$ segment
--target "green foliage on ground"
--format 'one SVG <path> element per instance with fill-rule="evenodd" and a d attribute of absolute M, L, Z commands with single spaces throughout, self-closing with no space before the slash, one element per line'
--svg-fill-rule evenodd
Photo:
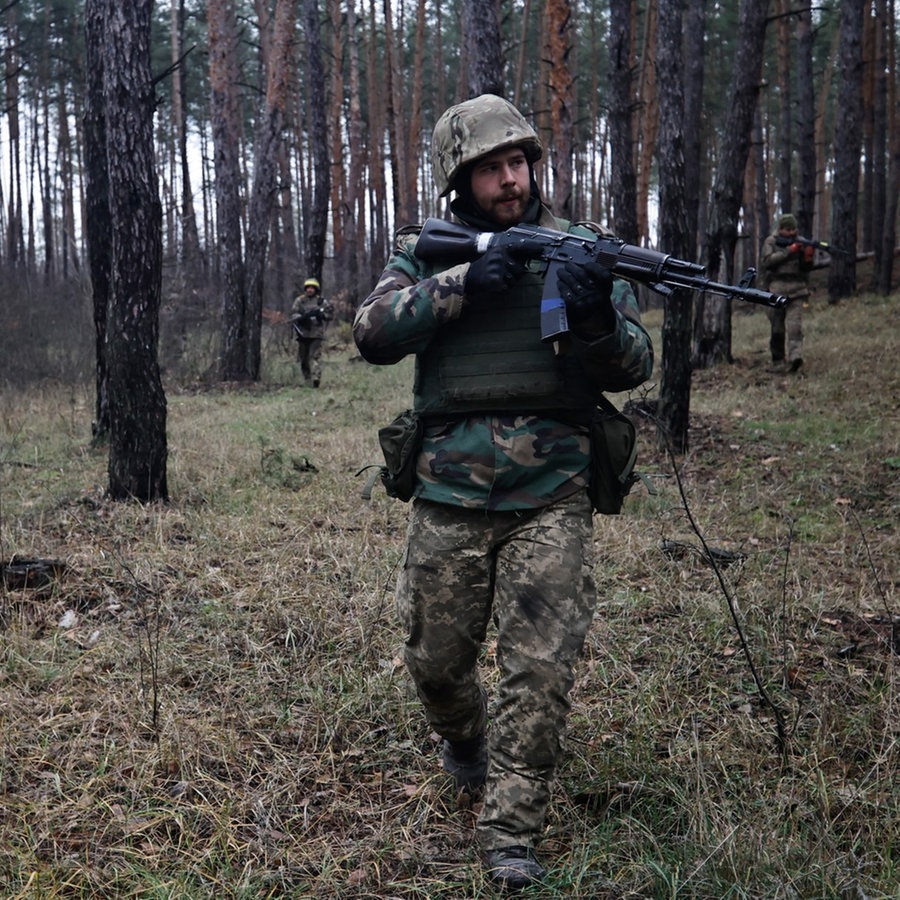
<path fill-rule="evenodd" d="M 373 369 L 342 343 L 329 346 L 321 389 L 305 388 L 286 348 L 270 344 L 264 384 L 241 389 L 168 385 L 170 505 L 139 506 L 105 501 L 106 454 L 90 445 L 91 385 L 48 386 L 3 394 L 0 408 L 0 558 L 58 560 L 43 584 L 5 587 L 0 597 L 0 881 L 7 897 L 452 898 L 489 896 L 472 844 L 472 810 L 458 809 L 402 664 L 390 590 L 402 552 L 407 508 L 378 491 L 361 501 L 362 466 L 379 461 L 375 430 L 408 404 L 412 366 Z M 734 364 L 694 374 L 690 452 L 676 465 L 689 508 L 722 572 L 759 678 L 755 682 L 721 586 L 681 500 L 672 460 L 657 448 L 653 426 L 640 421 L 641 466 L 659 493 L 634 493 L 620 517 L 596 519 L 596 575 L 601 597 L 575 687 L 566 753 L 541 853 L 550 870 L 548 886 L 528 896 L 598 898 L 897 898 L 900 843 L 900 641 L 898 637 L 898 308 L 896 298 L 864 297 L 833 306 L 815 300 L 806 315 L 806 363 L 799 377 L 773 372 L 767 358 L 767 321 L 761 311 L 735 311 Z M 485 681 L 496 681 L 492 645 L 483 657 Z M 779 718 L 788 730 L 783 753 L 775 737 Z M 652 386 L 618 402 L 654 398 Z M 648 316 L 658 339 L 659 313 Z"/>

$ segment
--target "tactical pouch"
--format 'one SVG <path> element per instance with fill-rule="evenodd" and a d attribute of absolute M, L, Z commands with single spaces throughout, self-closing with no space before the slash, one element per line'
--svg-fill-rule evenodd
<path fill-rule="evenodd" d="M 381 470 L 381 480 L 389 496 L 397 498 L 405 502 L 409 501 L 413 495 L 415 484 L 415 473 L 417 456 L 422 443 L 424 428 L 422 420 L 411 410 L 407 410 L 378 431 L 378 437 L 385 461 L 385 466 Z"/>
<path fill-rule="evenodd" d="M 634 471 L 637 451 L 636 442 L 636 430 L 632 421 L 605 398 L 601 398 L 600 404 L 595 411 L 590 425 L 591 465 L 589 493 L 593 508 L 598 513 L 608 515 L 619 515 L 625 498 L 639 477 Z"/>

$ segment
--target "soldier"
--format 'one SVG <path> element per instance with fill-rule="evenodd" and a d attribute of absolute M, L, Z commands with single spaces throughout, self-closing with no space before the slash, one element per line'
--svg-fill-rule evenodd
<path fill-rule="evenodd" d="M 298 359 L 306 382 L 317 388 L 321 380 L 321 355 L 327 323 L 333 318 L 333 307 L 321 294 L 320 282 L 314 278 L 307 278 L 303 286 L 304 292 L 296 297 L 293 303 L 290 320 L 298 342 Z"/>
<path fill-rule="evenodd" d="M 802 309 L 809 295 L 809 274 L 814 262 L 814 247 L 794 241 L 786 246 L 779 246 L 778 239 L 793 241 L 797 236 L 797 221 L 794 215 L 787 213 L 780 216 L 776 230 L 765 239 L 760 255 L 760 264 L 767 289 L 788 298 L 786 306 L 767 310 L 770 321 L 770 348 L 773 362 L 777 367 L 785 362 L 785 341 L 787 337 L 787 350 L 788 370 L 795 374 L 802 366 Z"/>
<path fill-rule="evenodd" d="M 414 256 L 416 234 L 404 229 L 380 279 L 357 313 L 353 333 L 362 356 L 371 363 L 389 365 L 411 353 L 417 355 L 413 405 L 424 427 L 420 448 L 413 456 L 415 483 L 403 564 L 396 588 L 397 607 L 405 635 L 404 658 L 431 727 L 444 738 L 442 763 L 460 791 L 484 798 L 475 833 L 489 879 L 514 891 L 544 878 L 545 870 L 535 855 L 560 757 L 575 663 L 594 613 L 596 595 L 592 572 L 592 509 L 588 494 L 590 443 L 587 422 L 602 390 L 622 391 L 642 384 L 652 373 L 652 348 L 631 289 L 598 264 L 567 267 L 559 277 L 572 331 L 570 352 L 561 356 L 539 339 L 542 278 L 516 253 L 493 247 L 472 263 L 431 267 Z M 499 231 L 521 222 L 596 236 L 593 231 L 555 219 L 541 200 L 533 167 L 543 154 L 538 136 L 516 108 L 498 96 L 483 95 L 449 108 L 435 125 L 431 150 L 434 178 L 440 197 L 456 192 L 450 208 L 458 221 L 483 231 Z M 491 619 L 496 625 L 499 681 L 488 727 L 488 704 L 476 665 Z"/>

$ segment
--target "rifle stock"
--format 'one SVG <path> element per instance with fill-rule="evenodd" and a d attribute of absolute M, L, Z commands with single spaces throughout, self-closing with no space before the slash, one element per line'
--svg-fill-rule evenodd
<path fill-rule="evenodd" d="M 705 277 L 705 268 L 701 265 L 612 238 L 579 236 L 535 225 L 520 224 L 501 232 L 483 232 L 438 218 L 428 218 L 415 244 L 415 255 L 429 263 L 452 264 L 474 260 L 494 245 L 525 251 L 540 262 L 545 278 L 541 309 L 541 341 L 556 341 L 569 332 L 565 306 L 557 282 L 558 271 L 570 261 L 581 265 L 593 261 L 609 269 L 615 276 L 645 285 L 658 293 L 669 294 L 677 289 L 703 291 L 772 307 L 784 306 L 786 298 L 751 287 L 756 271 L 749 269 L 739 285 L 717 283 Z"/>

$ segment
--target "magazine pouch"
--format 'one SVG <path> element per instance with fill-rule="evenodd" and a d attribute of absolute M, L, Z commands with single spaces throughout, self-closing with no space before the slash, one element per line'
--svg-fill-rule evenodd
<path fill-rule="evenodd" d="M 422 420 L 411 410 L 407 410 L 386 426 L 379 429 L 378 437 L 385 461 L 385 466 L 381 470 L 381 479 L 388 495 L 406 502 L 412 498 L 416 479 L 416 461 L 422 442 L 424 428 Z"/>
<path fill-rule="evenodd" d="M 604 397 L 595 411 L 590 425 L 591 459 L 590 496 L 593 508 L 598 514 L 615 515 L 620 513 L 625 498 L 639 477 L 634 471 L 637 451 L 635 426 L 629 417 L 622 413 Z"/>

